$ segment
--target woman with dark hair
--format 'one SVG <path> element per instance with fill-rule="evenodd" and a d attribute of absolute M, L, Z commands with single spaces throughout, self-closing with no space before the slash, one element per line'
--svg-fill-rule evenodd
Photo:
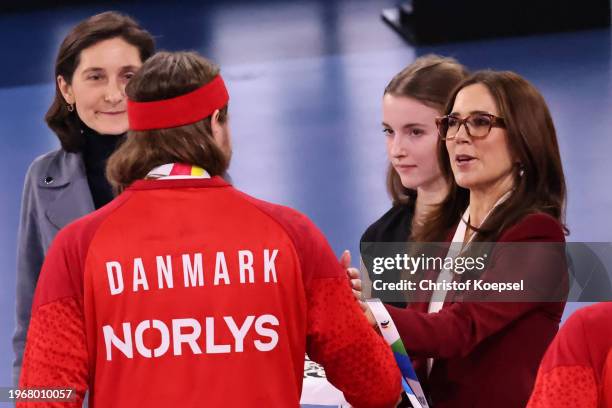
<path fill-rule="evenodd" d="M 444 232 L 455 226 L 456 220 L 469 206 L 472 219 L 466 232 L 468 238 L 477 231 L 475 241 L 495 241 L 506 230 L 528 215 L 537 213 L 546 214 L 567 233 L 563 222 L 565 209 L 566 189 L 554 124 L 544 99 L 534 86 L 518 75 L 511 72 L 479 71 L 471 76 L 459 85 L 452 95 L 446 109 L 446 115 L 438 120 L 439 132 L 444 143 L 439 143 L 438 151 L 443 174 L 450 184 L 449 194 L 434 213 L 427 219 L 428 223 L 416 237 L 420 241 L 433 241 L 444 236 Z M 483 224 L 484 216 L 497 200 L 508 191 L 512 191 L 505 202 L 494 210 Z M 466 145 L 483 152 L 481 158 L 464 152 Z M 471 113 L 462 117 L 460 108 Z"/>
<path fill-rule="evenodd" d="M 60 140 L 61 148 L 37 158 L 29 168 L 24 185 L 18 241 L 16 309 L 16 328 L 13 339 L 15 355 L 13 374 L 14 383 L 18 382 L 24 346 L 29 324 L 32 299 L 45 253 L 58 231 L 71 221 L 105 205 L 114 197 L 104 173 L 107 159 L 123 138 L 128 128 L 124 87 L 142 64 L 154 51 L 154 41 L 150 34 L 129 17 L 115 12 L 106 12 L 91 17 L 77 24 L 63 40 L 57 56 L 55 68 L 56 90 L 54 100 L 45 117 L 48 125 Z"/>
<path fill-rule="evenodd" d="M 418 242 L 453 242 L 446 258 L 455 259 L 478 246 L 495 243 L 483 277 L 490 283 L 518 277 L 525 279 L 527 289 L 514 295 L 493 295 L 483 292 L 481 296 L 462 302 L 462 296 L 475 295 L 476 291 L 462 294 L 450 284 L 463 281 L 462 272 L 452 265 L 433 272 L 432 289 L 421 293 L 424 297 L 404 308 L 387 305 L 386 310 L 394 322 L 435 407 L 523 407 L 527 403 L 541 358 L 557 332 L 564 306 L 566 276 L 564 244 L 566 230 L 563 223 L 566 192 L 563 171 L 553 122 L 543 97 L 528 81 L 511 72 L 479 71 L 461 82 L 451 95 L 443 116 L 437 119 L 440 137 L 438 155 L 442 173 L 449 186 L 448 194 L 424 219 L 422 227 L 411 237 Z M 515 250 L 520 244 L 525 253 Z M 543 284 L 534 289 L 534 282 Z"/>
<path fill-rule="evenodd" d="M 78 404 L 89 385 L 92 406 L 145 407 L 298 407 L 302 385 L 305 353 L 325 367 L 328 377 L 354 407 L 392 407 L 398 400 L 402 382 L 390 348 L 368 324 L 351 292 L 344 271 L 322 234 L 306 217 L 289 208 L 260 201 L 237 190 L 220 177 L 229 165 L 232 148 L 227 112 L 229 96 L 217 66 L 192 52 L 158 53 L 147 61 L 127 86 L 130 129 L 126 140 L 109 159 L 107 173 L 112 186 L 122 193 L 108 205 L 62 229 L 53 243 L 44 263 L 36 291 L 20 386 L 66 387 L 76 390 Z"/>

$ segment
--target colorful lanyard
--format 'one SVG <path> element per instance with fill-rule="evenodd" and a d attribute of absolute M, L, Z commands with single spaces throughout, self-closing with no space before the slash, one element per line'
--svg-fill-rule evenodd
<path fill-rule="evenodd" d="M 386 342 L 391 348 L 397 364 L 400 369 L 402 376 L 402 386 L 413 408 L 429 408 L 425 395 L 412 365 L 411 360 L 407 353 L 396 327 L 391 317 L 386 309 L 380 299 L 368 299 L 366 301 Z"/>
<path fill-rule="evenodd" d="M 200 167 L 193 165 L 178 163 L 172 163 L 159 166 L 153 169 L 147 174 L 146 178 L 155 179 L 175 179 L 198 178 L 202 179 L 207 178 L 211 178 L 210 174 Z"/>

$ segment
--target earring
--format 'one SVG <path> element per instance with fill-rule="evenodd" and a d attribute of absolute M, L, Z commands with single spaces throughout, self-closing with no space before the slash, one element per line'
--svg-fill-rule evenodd
<path fill-rule="evenodd" d="M 67 104 L 66 107 L 69 112 L 73 112 L 74 110 L 74 104 Z"/>
<path fill-rule="evenodd" d="M 523 177 L 525 173 L 525 170 L 523 165 L 521 163 L 519 166 L 519 177 Z"/>

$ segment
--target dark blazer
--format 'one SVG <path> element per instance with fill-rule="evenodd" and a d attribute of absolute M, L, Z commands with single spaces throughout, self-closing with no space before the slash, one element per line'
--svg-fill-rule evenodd
<path fill-rule="evenodd" d="M 61 149 L 46 154 L 35 159 L 27 173 L 24 186 L 17 246 L 16 309 L 16 327 L 13 338 L 15 357 L 13 365 L 13 383 L 18 383 L 33 297 L 41 267 L 48 247 L 59 230 L 75 219 L 94 211 L 94 205 L 87 179 L 84 163 L 80 153 L 69 153 Z"/>
<path fill-rule="evenodd" d="M 446 302 L 439 313 L 427 314 L 429 298 L 422 302 L 412 303 L 406 308 L 387 306 L 408 352 L 412 358 L 419 377 L 430 396 L 434 407 L 517 408 L 525 406 L 533 387 L 539 364 L 545 351 L 557 332 L 565 303 L 561 302 L 536 303 L 532 302 L 481 302 Z M 532 213 L 502 233 L 498 242 L 565 242 L 564 232 L 559 222 L 549 215 Z M 560 278 L 564 276 L 565 258 L 562 254 L 558 259 L 558 270 Z M 430 357 L 435 359 L 431 374 L 427 377 L 426 362 Z"/>

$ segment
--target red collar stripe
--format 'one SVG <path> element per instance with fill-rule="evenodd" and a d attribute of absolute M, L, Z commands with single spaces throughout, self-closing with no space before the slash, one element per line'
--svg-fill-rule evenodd
<path fill-rule="evenodd" d="M 192 171 L 192 166 L 190 165 L 179 163 L 175 163 L 172 168 L 169 175 L 173 176 L 176 175 L 191 175 Z"/>
<path fill-rule="evenodd" d="M 211 115 L 215 110 L 223 108 L 228 102 L 229 96 L 223 80 L 219 74 L 212 81 L 189 93 L 169 99 L 147 102 L 139 102 L 128 100 L 127 109 L 130 130 L 138 131 L 169 128 L 177 127 L 197 122 Z"/>

